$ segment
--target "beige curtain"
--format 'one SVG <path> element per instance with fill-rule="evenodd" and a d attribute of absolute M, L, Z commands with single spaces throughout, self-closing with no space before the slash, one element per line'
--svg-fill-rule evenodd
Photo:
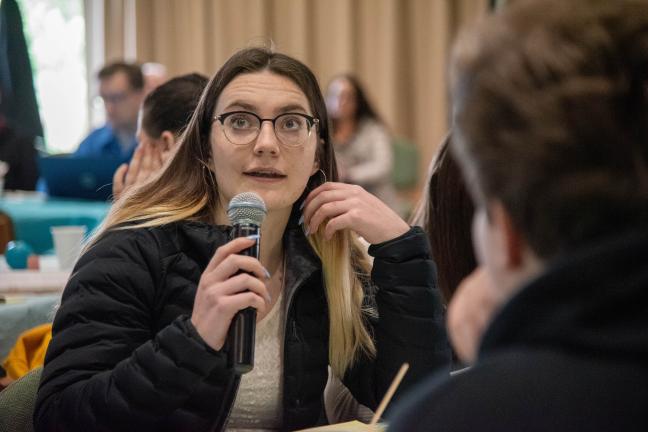
<path fill-rule="evenodd" d="M 488 0 L 135 0 L 136 57 L 140 62 L 153 61 L 166 65 L 171 75 L 197 71 L 211 76 L 232 53 L 241 48 L 252 45 L 272 45 L 278 50 L 300 59 L 312 68 L 324 88 L 334 75 L 343 72 L 355 73 L 365 85 L 370 98 L 395 135 L 407 137 L 420 148 L 419 171 L 422 184 L 428 163 L 447 129 L 446 65 L 451 42 L 459 27 L 486 12 Z M 107 57 L 114 59 L 128 50 L 118 45 L 124 43 L 124 22 L 134 22 L 127 17 L 129 0 L 105 0 Z"/>

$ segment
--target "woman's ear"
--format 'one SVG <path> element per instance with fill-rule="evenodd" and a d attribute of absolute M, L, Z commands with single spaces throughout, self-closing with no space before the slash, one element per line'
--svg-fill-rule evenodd
<path fill-rule="evenodd" d="M 162 150 L 165 152 L 169 151 L 173 149 L 177 143 L 177 141 L 174 135 L 171 131 L 166 130 L 161 133 L 159 140 L 162 144 Z"/>
<path fill-rule="evenodd" d="M 311 172 L 311 176 L 315 174 L 320 168 L 319 161 L 321 158 L 325 144 L 325 141 L 321 138 L 320 137 L 316 150 L 315 155 L 315 159 L 313 164 L 313 168 Z"/>

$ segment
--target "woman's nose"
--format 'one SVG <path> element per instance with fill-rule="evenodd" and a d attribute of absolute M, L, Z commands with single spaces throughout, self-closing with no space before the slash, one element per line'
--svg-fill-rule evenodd
<path fill-rule="evenodd" d="M 272 122 L 263 122 L 261 126 L 255 143 L 254 148 L 255 153 L 260 154 L 264 153 L 277 154 L 279 150 L 279 142 L 274 130 Z"/>

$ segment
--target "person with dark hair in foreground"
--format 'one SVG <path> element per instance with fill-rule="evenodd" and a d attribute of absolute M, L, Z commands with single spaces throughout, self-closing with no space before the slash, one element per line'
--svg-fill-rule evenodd
<path fill-rule="evenodd" d="M 140 111 L 137 136 L 139 144 L 130 163 L 121 165 L 116 171 L 113 178 L 113 199 L 117 200 L 124 192 L 132 186 L 149 180 L 160 171 L 164 163 L 168 160 L 178 144 L 180 137 L 199 101 L 201 94 L 208 82 L 208 77 L 195 73 L 176 77 L 157 87 L 148 94 L 144 100 Z"/>
<path fill-rule="evenodd" d="M 411 365 L 396 397 L 434 370 L 449 370 L 450 352 L 445 332 L 441 296 L 435 284 L 435 273 L 427 239 L 420 228 L 410 226 L 374 196 L 358 186 L 339 183 L 324 101 L 316 78 L 306 66 L 289 56 L 254 47 L 234 54 L 208 83 L 176 150 L 158 177 L 135 187 L 114 203 L 104 224 L 76 264 L 55 318 L 34 414 L 36 431 L 136 430 L 140 431 L 293 430 L 317 425 L 325 420 L 322 399 L 329 367 L 360 403 L 375 409 L 404 361 Z M 263 200 L 268 211 L 261 228 L 259 259 L 239 254 L 256 242 L 246 237 L 231 239 L 232 228 L 226 212 L 229 201 L 242 192 L 256 192 Z M 254 369 L 240 376 L 228 360 L 230 322 L 240 310 L 254 306 L 257 317 Z M 370 243 L 368 253 L 358 236 Z"/>
<path fill-rule="evenodd" d="M 545 0 L 515 3 L 459 39 L 452 62 L 453 138 L 451 149 L 459 162 L 476 205 L 473 233 L 480 269 L 468 282 L 467 294 L 480 289 L 496 299 L 485 332 L 472 343 L 480 345 L 462 352 L 476 357 L 471 369 L 450 378 L 431 378 L 401 403 L 390 418 L 390 431 L 493 431 L 648 431 L 648 167 L 648 2 L 644 0 Z M 455 295 L 453 303 L 462 300 L 463 286 Z"/>

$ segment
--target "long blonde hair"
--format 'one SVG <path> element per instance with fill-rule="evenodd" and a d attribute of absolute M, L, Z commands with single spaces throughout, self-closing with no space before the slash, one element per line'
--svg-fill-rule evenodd
<path fill-rule="evenodd" d="M 330 142 L 328 117 L 317 79 L 307 67 L 293 58 L 261 48 L 249 48 L 238 52 L 228 60 L 208 84 L 180 140 L 177 153 L 157 178 L 131 191 L 114 204 L 105 221 L 89 242 L 89 248 L 102 235 L 112 229 L 127 229 L 158 226 L 184 220 L 191 220 L 214 223 L 215 210 L 219 204 L 217 183 L 211 167 L 211 148 L 209 139 L 215 105 L 223 89 L 238 75 L 266 70 L 289 78 L 299 86 L 308 99 L 315 117 L 319 119 L 317 156 L 320 167 L 327 179 L 336 181 L 338 177 L 335 158 Z M 337 232 L 331 240 L 325 240 L 322 230 L 309 236 L 310 243 L 321 260 L 329 312 L 329 362 L 334 372 L 341 377 L 360 355 L 375 356 L 375 345 L 367 327 L 367 319 L 373 310 L 363 307 L 364 290 L 362 281 L 369 278 L 370 266 L 366 251 L 359 243 L 355 234 L 349 231 Z M 293 205 L 299 205 L 310 188 L 316 187 L 320 176 L 316 174 L 310 179 L 303 196 Z"/>

